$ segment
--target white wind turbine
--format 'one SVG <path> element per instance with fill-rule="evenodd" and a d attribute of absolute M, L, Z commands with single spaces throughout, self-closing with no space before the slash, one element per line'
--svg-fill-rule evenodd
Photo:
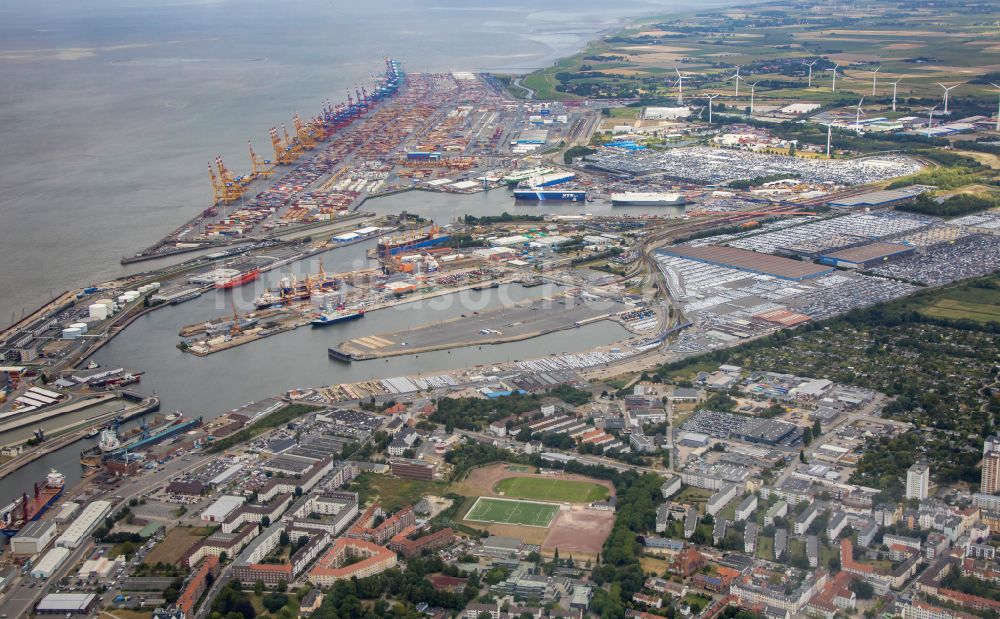
<path fill-rule="evenodd" d="M 880 70 L 881 67 L 876 67 L 873 71 L 872 95 L 874 97 L 876 93 L 876 86 L 877 74 Z"/>
<path fill-rule="evenodd" d="M 930 136 L 932 125 L 933 127 L 933 112 L 937 109 L 938 105 L 936 105 L 928 110 L 929 116 L 927 131 L 927 135 Z"/>
<path fill-rule="evenodd" d="M 737 66 L 734 75 L 727 79 L 735 79 L 735 96 L 738 97 L 739 95 L 739 82 L 744 79 L 740 75 L 740 68 L 741 67 Z"/>
<path fill-rule="evenodd" d="M 937 84 L 942 87 L 944 91 L 944 96 L 943 101 L 944 105 L 943 114 L 946 115 L 948 114 L 948 105 L 949 95 L 950 91 L 958 87 L 960 84 L 948 87 L 941 83 Z"/>
<path fill-rule="evenodd" d="M 998 109 L 996 127 L 995 131 L 1000 132 L 1000 98 L 998 98 Z M 991 83 L 992 86 L 1000 91 L 1000 85 L 994 84 L 996 83 Z"/>
<path fill-rule="evenodd" d="M 708 95 L 705 97 L 709 100 L 708 106 L 708 110 L 709 114 L 708 118 L 708 122 L 711 126 L 712 122 L 712 106 L 714 99 L 720 95 L 716 94 L 714 95 Z"/>
<path fill-rule="evenodd" d="M 896 110 L 896 99 L 897 87 L 902 78 L 898 78 L 893 84 L 892 110 L 894 113 Z"/>
<path fill-rule="evenodd" d="M 755 87 L 760 81 L 754 82 L 750 84 L 751 88 L 750 104 L 749 109 L 749 118 L 753 118 L 754 104 Z"/>
<path fill-rule="evenodd" d="M 862 110 L 862 104 L 865 97 L 861 97 L 856 107 L 856 115 L 855 130 L 860 132 L 860 121 Z"/>
<path fill-rule="evenodd" d="M 679 71 L 676 66 L 674 67 L 677 75 L 678 89 L 678 105 L 683 105 L 683 83 L 684 77 Z"/>
<path fill-rule="evenodd" d="M 831 158 L 831 152 L 832 130 L 832 123 L 821 123 L 827 127 L 827 131 L 826 154 L 827 158 Z"/>
<path fill-rule="evenodd" d="M 803 62 L 804 65 L 808 67 L 808 88 L 811 88 L 811 82 L 813 66 L 819 61 L 817 60 L 812 61 L 814 62 L 808 63 Z"/>
<path fill-rule="evenodd" d="M 832 83 L 831 92 L 836 92 L 836 81 L 837 71 L 841 65 L 836 64 L 832 69 L 826 69 L 832 72 Z"/>

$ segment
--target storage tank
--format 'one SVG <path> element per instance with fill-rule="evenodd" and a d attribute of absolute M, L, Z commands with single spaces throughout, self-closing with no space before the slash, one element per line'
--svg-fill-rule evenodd
<path fill-rule="evenodd" d="M 114 310 L 114 301 L 110 299 L 104 298 L 106 299 L 100 299 L 94 302 L 97 304 L 101 304 L 107 307 L 109 313 L 112 313 Z"/>
<path fill-rule="evenodd" d="M 124 295 L 119 295 L 116 300 L 117 300 L 118 305 L 123 305 L 127 303 L 127 299 L 126 295 L 122 294 Z"/>
<path fill-rule="evenodd" d="M 89 306 L 89 316 L 98 320 L 103 320 L 107 319 L 109 310 L 107 306 L 103 304 L 98 304 L 96 303 Z"/>
<path fill-rule="evenodd" d="M 88 327 L 87 323 L 83 322 L 77 322 L 79 323 L 74 323 L 68 326 L 80 330 L 81 334 L 87 333 Z"/>
<path fill-rule="evenodd" d="M 123 296 L 126 298 L 127 302 L 132 302 L 139 298 L 140 294 L 137 290 L 126 291 Z"/>
<path fill-rule="evenodd" d="M 79 329 L 70 327 L 62 329 L 62 339 L 69 340 L 74 340 L 80 337 L 81 333 Z"/>
<path fill-rule="evenodd" d="M 161 286 L 160 282 L 152 282 L 148 285 L 150 286 L 155 290 L 159 290 Z"/>

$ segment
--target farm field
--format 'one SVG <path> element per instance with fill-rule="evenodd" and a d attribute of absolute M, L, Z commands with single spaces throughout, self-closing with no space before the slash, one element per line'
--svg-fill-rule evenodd
<path fill-rule="evenodd" d="M 593 502 L 605 499 L 608 495 L 608 489 L 597 484 L 580 481 L 565 480 L 542 477 L 511 477 L 500 481 L 496 486 L 495 490 L 507 497 L 513 498 L 543 500 L 578 503 Z"/>
<path fill-rule="evenodd" d="M 554 517 L 559 510 L 559 506 L 554 504 L 506 499 L 480 497 L 473 505 L 465 517 L 466 521 L 506 524 L 546 528 L 550 525 Z"/>

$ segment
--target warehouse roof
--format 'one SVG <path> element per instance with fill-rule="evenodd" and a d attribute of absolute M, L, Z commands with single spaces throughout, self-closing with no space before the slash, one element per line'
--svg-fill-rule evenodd
<path fill-rule="evenodd" d="M 15 537 L 21 539 L 26 538 L 39 537 L 45 534 L 55 527 L 55 522 L 50 520 L 39 520 L 30 522 L 18 531 Z"/>
<path fill-rule="evenodd" d="M 920 185 L 914 185 L 895 189 L 871 192 L 836 199 L 829 202 L 829 206 L 840 207 L 877 206 L 911 198 L 924 192 L 930 188 Z"/>
<path fill-rule="evenodd" d="M 36 612 L 46 612 L 51 613 L 60 612 L 86 612 L 96 599 L 95 594 L 89 593 L 52 593 L 45 596 L 36 607 Z"/>
<path fill-rule="evenodd" d="M 831 268 L 810 263 L 736 248 L 712 245 L 698 247 L 686 246 L 676 246 L 663 249 L 663 253 L 689 259 L 791 280 L 799 280 L 818 276 L 831 272 Z"/>
<path fill-rule="evenodd" d="M 849 248 L 823 255 L 824 258 L 833 259 L 840 261 L 856 263 L 865 263 L 871 260 L 875 260 L 903 252 L 913 251 L 912 247 L 904 244 L 884 242 L 878 242 L 857 247 Z"/>

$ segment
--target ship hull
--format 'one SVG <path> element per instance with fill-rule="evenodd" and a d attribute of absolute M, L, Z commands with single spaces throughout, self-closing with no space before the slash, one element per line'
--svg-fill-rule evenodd
<path fill-rule="evenodd" d="M 387 252 L 392 256 L 402 251 L 436 246 L 444 244 L 450 240 L 450 236 L 445 235 L 433 238 L 428 238 L 412 242 L 392 246 L 388 246 L 383 244 L 379 244 L 378 249 L 379 253 L 384 254 Z"/>
<path fill-rule="evenodd" d="M 254 281 L 259 277 L 259 270 L 255 269 L 232 279 L 216 283 L 216 289 L 229 289 L 241 286 Z"/>
<path fill-rule="evenodd" d="M 530 190 L 514 190 L 514 196 L 515 200 L 524 201 L 534 201 L 538 202 L 543 201 L 586 202 L 586 191 L 572 191 L 574 190 L 560 191 Z"/>
<path fill-rule="evenodd" d="M 322 316 L 313 319 L 311 322 L 312 327 L 319 328 L 328 326 L 344 322 L 356 320 L 364 317 L 364 312 L 356 312 L 354 313 L 328 317 Z"/>

